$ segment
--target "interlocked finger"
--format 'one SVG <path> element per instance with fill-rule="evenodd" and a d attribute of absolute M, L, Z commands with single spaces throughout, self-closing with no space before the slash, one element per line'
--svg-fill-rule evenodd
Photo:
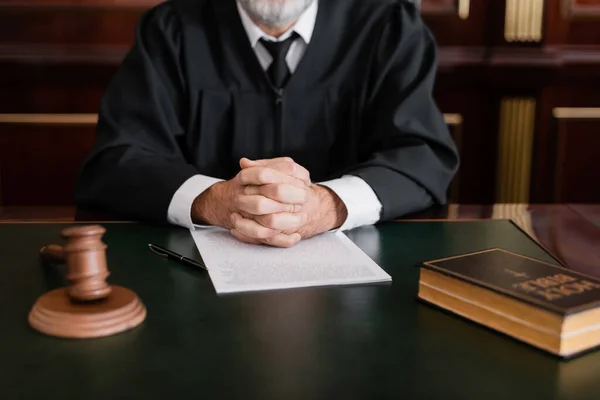
<path fill-rule="evenodd" d="M 302 206 L 297 204 L 288 204 L 279 202 L 260 195 L 240 195 L 237 199 L 236 205 L 239 210 L 254 215 L 262 215 L 278 213 L 294 213 L 302 210 Z"/>
<path fill-rule="evenodd" d="M 242 168 L 254 166 L 258 166 L 267 167 L 281 172 L 294 177 L 302 181 L 307 185 L 311 184 L 310 174 L 308 170 L 302 166 L 294 162 L 293 158 L 285 157 L 272 159 L 250 160 L 244 157 L 241 161 Z"/>
<path fill-rule="evenodd" d="M 303 205 L 308 199 L 308 192 L 307 188 L 303 188 L 287 184 L 268 184 L 266 185 L 256 186 L 252 185 L 246 186 L 244 190 L 244 194 L 249 195 L 261 195 L 265 197 L 282 203 Z"/>
<path fill-rule="evenodd" d="M 283 231 L 284 230 L 296 230 L 302 227 L 307 221 L 307 215 L 303 213 L 278 213 L 276 214 L 272 214 L 257 216 L 253 217 L 253 219 L 266 228 Z"/>
<path fill-rule="evenodd" d="M 234 229 L 230 232 L 234 237 L 242 242 L 251 244 L 258 245 L 264 244 L 272 247 L 287 248 L 293 247 L 301 240 L 301 236 L 298 234 L 285 234 L 281 233 L 277 235 L 270 238 L 264 239 L 257 239 L 249 237 L 241 233 Z"/>
<path fill-rule="evenodd" d="M 245 185 L 255 185 L 278 184 L 283 184 L 283 183 L 301 187 L 305 186 L 305 183 L 299 179 L 271 168 L 259 166 L 244 169 L 238 173 L 237 178 L 240 184 Z"/>
<path fill-rule="evenodd" d="M 234 213 L 231 217 L 234 229 L 238 232 L 248 237 L 255 239 L 266 239 L 274 236 L 280 233 L 278 230 L 274 230 L 263 226 L 254 220 L 242 217 L 240 214 Z"/>
<path fill-rule="evenodd" d="M 287 248 L 293 247 L 301 241 L 301 235 L 297 233 L 289 234 L 281 233 L 273 237 L 262 240 L 264 244 L 274 247 Z"/>

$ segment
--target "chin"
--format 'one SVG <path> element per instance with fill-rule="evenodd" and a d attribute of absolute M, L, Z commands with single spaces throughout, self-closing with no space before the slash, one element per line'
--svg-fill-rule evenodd
<path fill-rule="evenodd" d="M 314 0 L 240 0 L 241 4 L 251 18 L 259 22 L 268 26 L 282 26 L 291 23 L 299 18 L 302 14 L 311 4 Z"/>

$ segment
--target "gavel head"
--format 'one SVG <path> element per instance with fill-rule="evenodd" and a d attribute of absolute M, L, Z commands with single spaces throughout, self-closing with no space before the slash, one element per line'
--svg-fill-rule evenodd
<path fill-rule="evenodd" d="M 90 226 L 75 226 L 64 229 L 61 235 L 68 241 L 63 249 L 66 256 L 67 273 L 66 277 L 70 282 L 67 292 L 72 299 L 79 301 L 92 301 L 105 298 L 111 291 L 111 287 L 107 284 L 106 279 L 109 275 L 106 259 L 106 246 L 102 241 L 102 237 L 106 231 L 102 226 L 94 225 Z"/>

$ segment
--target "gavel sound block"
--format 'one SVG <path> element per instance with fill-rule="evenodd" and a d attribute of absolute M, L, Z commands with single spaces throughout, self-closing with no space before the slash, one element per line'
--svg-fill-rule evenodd
<path fill-rule="evenodd" d="M 36 301 L 29 314 L 29 324 L 35 329 L 48 335 L 66 338 L 94 338 L 112 335 L 137 327 L 146 319 L 146 308 L 134 292 L 122 287 L 108 285 L 106 279 L 109 275 L 106 260 L 106 246 L 101 239 L 106 230 L 101 226 L 77 226 L 64 229 L 61 234 L 67 241 L 66 246 L 50 245 L 42 248 L 40 254 L 46 261 L 57 263 L 66 263 L 67 267 L 66 277 L 70 283 L 67 287 L 54 290 L 43 295 Z"/>

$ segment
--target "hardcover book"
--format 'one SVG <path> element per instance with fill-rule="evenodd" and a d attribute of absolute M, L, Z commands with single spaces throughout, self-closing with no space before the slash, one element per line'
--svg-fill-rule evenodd
<path fill-rule="evenodd" d="M 571 270 L 500 249 L 493 249 L 485 251 L 425 262 L 421 265 L 418 297 L 422 300 L 539 348 L 562 357 L 572 357 L 600 345 L 600 280 Z"/>

